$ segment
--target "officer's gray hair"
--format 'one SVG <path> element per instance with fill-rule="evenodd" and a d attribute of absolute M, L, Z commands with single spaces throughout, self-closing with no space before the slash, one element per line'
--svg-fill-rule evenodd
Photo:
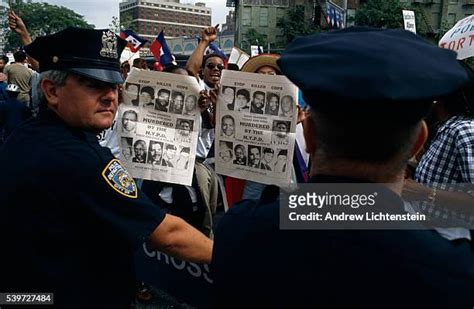
<path fill-rule="evenodd" d="M 37 89 L 38 97 L 40 104 L 44 104 L 45 105 L 47 104 L 45 95 L 41 87 L 41 84 L 44 79 L 46 79 L 50 80 L 58 86 L 64 86 L 67 78 L 69 75 L 69 73 L 64 71 L 54 70 L 51 70 L 43 72 L 40 75 L 39 81 L 37 85 Z"/>

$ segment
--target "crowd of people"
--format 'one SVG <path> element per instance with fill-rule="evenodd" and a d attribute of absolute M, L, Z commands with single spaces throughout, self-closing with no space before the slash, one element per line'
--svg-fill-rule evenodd
<path fill-rule="evenodd" d="M 108 30 L 70 28 L 32 41 L 21 17 L 9 12 L 9 25 L 25 46 L 14 54 L 15 62 L 10 64 L 5 56 L 0 59 L 0 110 L 1 150 L 0 239 L 5 249 L 0 267 L 0 292 L 54 292 L 57 307 L 80 308 L 95 306 L 126 308 L 137 293 L 132 253 L 143 241 L 174 257 L 193 262 L 211 264 L 215 292 L 209 304 L 220 308 L 258 303 L 276 306 L 340 304 L 354 304 L 368 307 L 474 305 L 474 247 L 469 226 L 474 214 L 469 210 L 474 204 L 469 185 L 474 183 L 474 77 L 472 69 L 457 60 L 455 53 L 438 47 L 407 31 L 353 28 L 298 38 L 280 55 L 266 54 L 252 57 L 240 68 L 243 73 L 284 75 L 302 90 L 305 109 L 290 96 L 240 89 L 219 86 L 226 60 L 218 53 L 205 54 L 206 49 L 217 37 L 216 27 L 203 29 L 199 43 L 184 68 L 172 63 L 163 71 L 195 77 L 202 91 L 198 97 L 164 89 L 157 91 L 150 87 L 129 83 L 122 87 L 132 66 L 141 70 L 152 70 L 142 58 L 120 64 L 120 56 L 127 43 Z M 380 183 L 380 194 L 385 197 L 379 209 L 419 211 L 435 217 L 452 216 L 460 226 L 387 230 L 280 230 L 278 187 L 251 181 L 241 183 L 242 191 L 218 223 L 216 214 L 225 209 L 227 185 L 240 182 L 217 174 L 214 169 L 214 154 L 226 162 L 282 173 L 299 167 L 287 165 L 290 121 L 274 120 L 271 142 L 281 149 L 253 147 L 221 141 L 218 153 L 214 153 L 217 97 L 221 94 L 226 108 L 266 116 L 296 117 L 304 132 L 304 147 L 310 155 L 311 183 Z M 118 139 L 117 112 L 121 104 L 150 106 L 161 112 L 186 115 L 200 113 L 201 119 L 194 166 L 187 166 L 191 149 L 158 142 L 151 144 L 125 136 Z M 192 186 L 134 179 L 119 159 L 194 171 Z M 124 134 L 134 135 L 139 115 L 130 109 L 121 116 L 121 127 Z M 236 134 L 235 118 L 228 115 L 220 119 L 221 135 L 231 140 Z M 183 118 L 175 126 L 181 138 L 187 138 L 194 124 Z M 145 285 L 140 283 L 139 298 L 149 299 Z M 419 198 L 431 201 L 407 206 L 406 200 Z M 452 184 L 461 184 L 469 188 L 461 192 L 450 190 Z M 462 210 L 450 210 L 449 203 L 465 206 Z M 113 251 L 115 259 L 106 258 Z"/>

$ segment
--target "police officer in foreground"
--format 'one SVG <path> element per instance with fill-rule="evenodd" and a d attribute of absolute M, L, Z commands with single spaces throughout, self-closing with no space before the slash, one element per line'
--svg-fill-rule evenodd
<path fill-rule="evenodd" d="M 441 308 L 470 307 L 474 304 L 474 255 L 468 243 L 453 244 L 441 237 L 433 230 L 420 230 L 417 223 L 409 224 L 410 229 L 396 230 L 280 230 L 279 204 L 254 204 L 250 201 L 245 201 L 231 209 L 222 219 L 216 230 L 212 265 L 218 308 L 228 304 L 239 305 L 260 303 L 282 308 L 302 304 L 308 307 L 326 308 L 330 305 L 352 305 L 381 308 L 392 307 Z M 454 52 L 441 49 L 404 30 L 385 30 L 366 28 L 351 28 L 299 38 L 289 45 L 278 62 L 282 72 L 303 91 L 305 101 L 311 108 L 311 116 L 304 121 L 304 132 L 307 148 L 313 162 L 311 183 L 380 183 L 374 210 L 404 213 L 404 205 L 401 196 L 406 163 L 422 146 L 427 136 L 427 127 L 422 119 L 431 106 L 433 99 L 455 91 L 467 83 L 468 79 L 464 69 L 457 63 Z"/>
<path fill-rule="evenodd" d="M 159 250 L 185 260 L 210 264 L 212 242 L 202 234 L 179 218 L 166 214 L 149 200 L 138 188 L 132 177 L 108 149 L 99 145 L 96 134 L 111 126 L 117 109 L 118 87 L 123 81 L 120 71 L 119 57 L 126 43 L 109 30 L 97 30 L 68 28 L 55 34 L 38 38 L 24 49 L 29 55 L 39 61 L 41 73 L 41 111 L 39 117 L 23 124 L 12 134 L 0 152 L 1 187 L 0 200 L 0 242 L 2 246 L 2 261 L 0 265 L 0 292 L 54 292 L 56 308 L 125 308 L 129 306 L 135 294 L 135 279 L 132 253 L 146 241 Z"/>

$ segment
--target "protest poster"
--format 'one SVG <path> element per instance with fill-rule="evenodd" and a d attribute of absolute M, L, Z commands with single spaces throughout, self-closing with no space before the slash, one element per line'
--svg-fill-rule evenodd
<path fill-rule="evenodd" d="M 230 71 L 224 70 L 221 79 L 221 90 L 218 97 L 216 120 L 216 173 L 266 184 L 273 184 L 286 187 L 290 181 L 295 139 L 297 112 L 296 104 L 298 95 L 297 88 L 284 76 L 276 76 Z"/>
<path fill-rule="evenodd" d="M 166 182 L 187 185 L 191 185 L 194 166 L 196 148 L 200 125 L 200 115 L 198 105 L 198 100 L 200 88 L 195 78 L 187 76 L 161 72 L 133 69 L 124 84 L 123 97 L 124 103 L 119 106 L 119 134 L 121 150 L 121 159 L 134 178 Z"/>

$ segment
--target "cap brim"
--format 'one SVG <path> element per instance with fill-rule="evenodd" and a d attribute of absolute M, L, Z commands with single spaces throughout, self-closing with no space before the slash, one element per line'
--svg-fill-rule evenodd
<path fill-rule="evenodd" d="M 69 72 L 70 72 L 87 77 L 101 81 L 113 84 L 122 84 L 124 81 L 122 76 L 119 72 L 112 70 L 99 69 L 83 68 L 69 68 L 65 70 Z"/>

